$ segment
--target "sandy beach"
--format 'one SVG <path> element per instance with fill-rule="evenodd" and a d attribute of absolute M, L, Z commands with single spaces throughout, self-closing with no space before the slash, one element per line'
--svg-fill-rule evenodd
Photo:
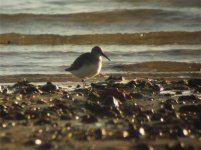
<path fill-rule="evenodd" d="M 75 1 L 69 0 L 37 0 L 33 1 L 21 0 L 7 0 L 1 2 L 0 9 L 0 150 L 106 150 L 194 150 L 201 150 L 201 44 L 201 5 L 200 0 L 173 0 L 169 1 L 147 0 L 142 1 L 126 0 L 102 0 L 98 1 L 88 0 L 79 0 Z M 86 81 L 85 87 L 80 79 L 65 71 L 79 55 L 90 51 L 94 46 L 99 46 L 111 61 L 104 59 L 100 74 Z"/>

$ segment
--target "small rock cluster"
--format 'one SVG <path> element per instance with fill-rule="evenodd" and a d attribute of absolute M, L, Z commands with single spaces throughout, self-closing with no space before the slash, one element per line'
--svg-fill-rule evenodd
<path fill-rule="evenodd" d="M 1 86 L 0 91 L 0 127 L 1 131 L 0 138 L 1 144 L 5 146 L 12 143 L 19 146 L 27 148 L 32 147 L 39 149 L 59 149 L 73 139 L 79 141 L 108 140 L 127 140 L 131 142 L 130 149 L 144 149 L 149 150 L 162 148 L 170 150 L 183 149 L 197 149 L 201 148 L 199 144 L 201 133 L 201 79 L 179 80 L 175 81 L 160 79 L 135 79 L 127 82 L 123 77 L 110 77 L 103 82 L 93 83 L 89 86 L 85 88 L 80 88 L 83 86 L 77 86 L 74 91 L 69 91 L 63 88 L 57 86 L 48 81 L 45 85 L 37 86 L 32 84 L 25 80 L 17 83 L 12 86 Z M 25 137 L 19 140 L 18 136 Z M 163 140 L 167 142 L 159 142 Z"/>

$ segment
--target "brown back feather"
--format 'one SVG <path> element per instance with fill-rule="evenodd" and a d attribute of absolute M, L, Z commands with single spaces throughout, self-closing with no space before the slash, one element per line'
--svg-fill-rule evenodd
<path fill-rule="evenodd" d="M 97 57 L 93 57 L 95 56 L 91 54 L 93 53 L 85 53 L 81 55 L 73 62 L 73 63 L 70 67 L 65 70 L 67 71 L 71 71 L 76 70 L 80 68 L 84 65 L 91 64 L 92 63 L 96 63 L 98 59 Z"/>

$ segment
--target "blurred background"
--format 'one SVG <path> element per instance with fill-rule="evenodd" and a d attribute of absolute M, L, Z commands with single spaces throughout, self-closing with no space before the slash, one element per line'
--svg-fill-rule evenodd
<path fill-rule="evenodd" d="M 63 74 L 65 68 L 69 66 L 76 57 L 82 53 L 90 51 L 94 45 L 99 45 L 113 61 L 104 63 L 103 72 L 115 72 L 124 70 L 117 70 L 115 66 L 120 65 L 135 64 L 140 62 L 167 61 L 195 63 L 201 63 L 200 57 L 201 55 L 201 43 L 191 44 L 194 40 L 192 37 L 188 43 L 174 41 L 176 43 L 168 42 L 168 38 L 165 44 L 161 44 L 156 40 L 150 44 L 144 41 L 140 44 L 133 43 L 127 44 L 116 41 L 112 42 L 114 36 L 123 38 L 127 41 L 125 34 L 130 34 L 134 36 L 140 34 L 137 38 L 153 32 L 160 36 L 170 32 L 172 36 L 177 36 L 178 31 L 180 33 L 191 32 L 196 35 L 201 33 L 201 0 L 145 0 L 141 1 L 137 0 L 98 0 L 96 1 L 90 0 L 19 0 L 15 1 L 11 0 L 0 0 L 0 32 L 1 40 L 4 40 L 4 37 L 12 39 L 15 34 L 20 37 L 18 45 L 17 43 L 0 44 L 0 75 L 19 74 L 30 74 L 37 73 L 41 74 L 45 73 L 52 74 Z M 111 40 L 109 44 L 101 40 L 96 43 L 84 42 L 83 44 L 79 41 L 80 35 L 97 35 L 104 40 L 105 36 Z M 68 37 L 77 36 L 76 42 L 65 44 L 54 44 L 52 40 L 48 40 L 52 35 Z M 36 42 L 26 44 L 26 34 L 30 37 L 38 36 L 36 37 L 44 36 L 45 44 L 36 44 Z M 151 35 L 149 41 L 153 38 Z"/>

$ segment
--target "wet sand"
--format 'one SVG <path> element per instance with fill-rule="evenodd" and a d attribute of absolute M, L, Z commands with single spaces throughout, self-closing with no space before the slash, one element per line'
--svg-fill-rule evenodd
<path fill-rule="evenodd" d="M 66 36 L 50 34 L 32 35 L 25 34 L 13 33 L 0 34 L 0 44 L 16 44 L 20 45 L 41 44 L 49 44 L 53 45 L 64 44 L 153 44 L 157 45 L 166 44 L 200 44 L 201 42 L 201 33 L 200 31 L 194 32 L 182 32 L 176 31 L 174 32 L 161 32 L 139 33 L 128 33 L 122 34 L 118 33 L 112 34 L 100 34 L 76 35 Z"/>
<path fill-rule="evenodd" d="M 139 77 L 144 78 L 150 78 L 155 79 L 159 78 L 170 79 L 185 78 L 183 79 L 194 78 L 201 78 L 201 64 L 199 63 L 194 63 L 176 62 L 158 61 L 154 61 L 152 62 L 148 62 L 132 64 L 124 65 L 118 65 L 114 66 L 114 68 L 122 72 L 117 73 L 107 73 L 101 74 L 93 79 L 87 80 L 90 82 L 94 82 L 104 80 L 110 76 L 123 76 L 128 79 L 139 78 Z M 0 83 L 12 83 L 20 81 L 24 79 L 26 79 L 32 82 L 46 82 L 50 81 L 55 82 L 64 82 L 68 83 L 69 81 L 72 82 L 80 82 L 80 80 L 67 72 L 66 74 L 30 74 L 8 75 L 0 75 Z"/>
<path fill-rule="evenodd" d="M 200 72 L 201 70 L 201 64 L 199 63 L 189 63 L 179 62 L 161 61 L 155 61 L 151 62 L 145 62 L 136 64 L 120 65 L 115 66 L 115 67 L 121 69 L 119 70 L 128 71 L 134 72 L 132 71 L 139 72 L 150 72 L 148 71 L 157 72 Z"/>

